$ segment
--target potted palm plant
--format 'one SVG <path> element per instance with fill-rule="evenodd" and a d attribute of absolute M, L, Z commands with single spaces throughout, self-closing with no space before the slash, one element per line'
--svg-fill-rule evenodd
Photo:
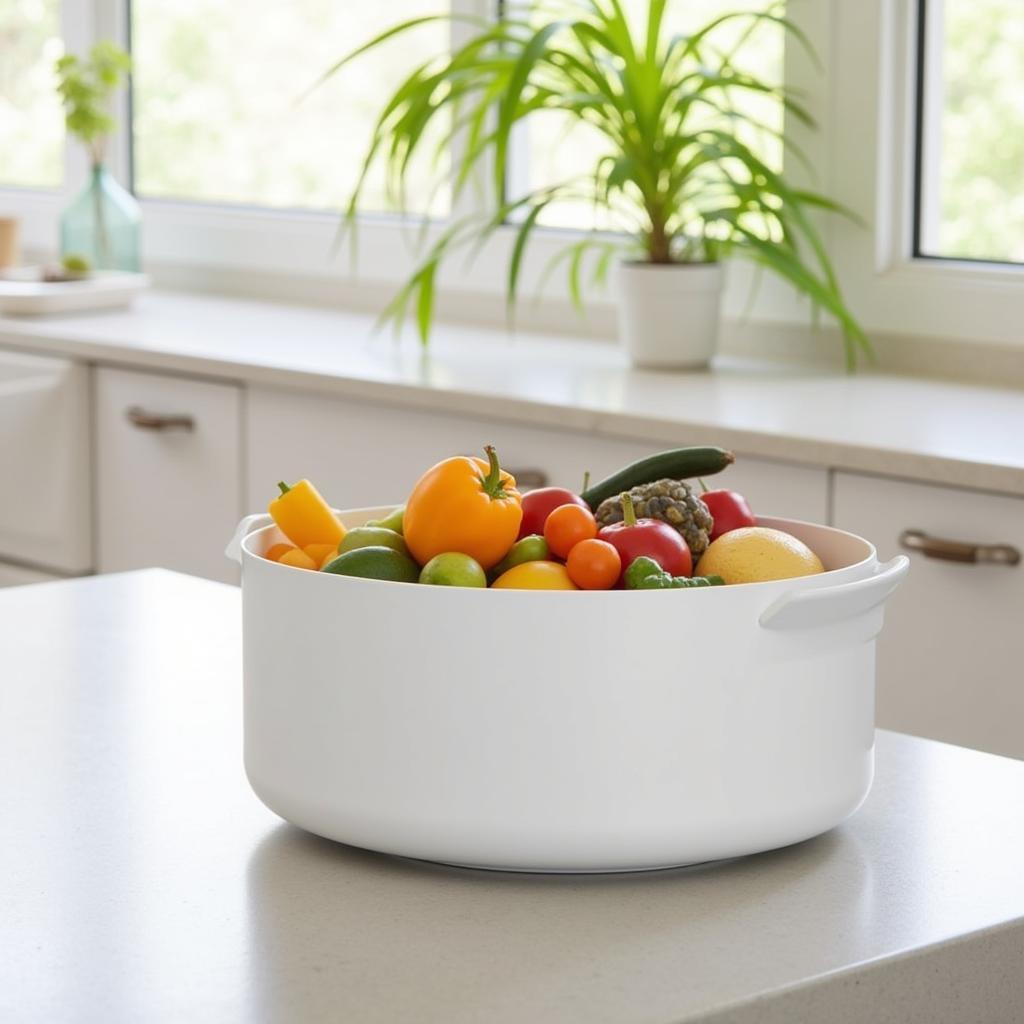
<path fill-rule="evenodd" d="M 777 7 L 720 15 L 689 35 L 671 33 L 666 24 L 670 0 L 647 0 L 645 25 L 631 23 L 622 0 L 540 0 L 495 22 L 476 21 L 469 41 L 414 68 L 382 107 L 346 212 L 346 226 L 353 230 L 368 172 L 382 162 L 394 197 L 404 211 L 405 182 L 423 172 L 413 159 L 441 131 L 446 143 L 458 140 L 452 179 L 454 196 L 482 182 L 488 198 L 487 212 L 456 218 L 429 241 L 417 267 L 385 313 L 403 320 L 412 307 L 422 340 L 427 341 L 433 317 L 437 268 L 460 248 L 472 252 L 501 228 L 514 232 L 506 273 L 509 308 L 516 302 L 526 248 L 551 203 L 584 202 L 601 209 L 617 233 L 590 231 L 566 247 L 557 260 L 565 263 L 571 295 L 579 305 L 585 279 L 603 283 L 617 256 L 621 338 L 635 365 L 662 367 L 706 366 L 715 348 L 724 257 L 744 257 L 781 276 L 837 321 L 843 333 L 847 367 L 854 368 L 858 352 L 871 352 L 866 337 L 847 307 L 812 216 L 818 211 L 842 212 L 829 198 L 793 184 L 750 141 L 753 133 L 781 133 L 749 113 L 743 98 L 755 95 L 781 105 L 790 116 L 811 125 L 810 115 L 790 91 L 743 69 L 746 30 L 726 49 L 714 41 L 726 25 L 774 23 L 807 48 L 808 42 Z M 554 111 L 586 125 L 603 140 L 603 150 L 586 173 L 514 195 L 505 194 L 513 132 L 525 121 Z M 397 36 L 449 15 L 414 18 L 393 26 L 339 61 L 325 77 Z"/>

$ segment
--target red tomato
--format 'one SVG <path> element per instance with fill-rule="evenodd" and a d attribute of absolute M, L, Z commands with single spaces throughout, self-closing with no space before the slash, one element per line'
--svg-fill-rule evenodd
<path fill-rule="evenodd" d="M 737 492 L 729 490 L 705 491 L 700 497 L 708 508 L 713 518 L 713 528 L 709 539 L 713 541 L 723 534 L 739 528 L 757 525 L 757 521 L 745 498 Z"/>
<path fill-rule="evenodd" d="M 571 504 L 565 504 L 556 508 L 548 515 L 544 528 L 544 536 L 552 553 L 561 558 L 566 559 L 573 547 L 582 541 L 596 537 L 598 531 L 596 521 L 593 514 L 588 507 Z"/>
<path fill-rule="evenodd" d="M 599 533 L 599 538 L 612 544 L 618 551 L 621 559 L 623 574 L 637 557 L 645 556 L 652 559 L 664 570 L 674 576 L 691 576 L 693 567 L 691 552 L 680 534 L 665 522 L 653 519 L 637 519 L 632 502 L 628 493 L 622 495 L 624 510 L 624 520 L 605 527 Z"/>
<path fill-rule="evenodd" d="M 567 489 L 555 487 L 546 487 L 529 491 L 523 495 L 521 505 L 523 513 L 518 539 L 533 534 L 542 535 L 548 515 L 556 508 L 566 504 L 572 504 L 588 508 L 582 498 Z"/>
<path fill-rule="evenodd" d="M 570 579 L 580 588 L 586 590 L 600 590 L 613 588 L 621 576 L 622 564 L 618 550 L 611 544 L 600 539 L 592 538 L 580 542 L 571 549 L 567 561 L 566 566 Z"/>

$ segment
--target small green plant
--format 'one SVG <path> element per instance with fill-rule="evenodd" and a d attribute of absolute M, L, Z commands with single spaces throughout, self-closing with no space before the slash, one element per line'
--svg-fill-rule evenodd
<path fill-rule="evenodd" d="M 110 100 L 113 93 L 130 70 L 131 62 L 129 55 L 112 42 L 105 40 L 95 43 L 85 58 L 70 54 L 59 57 L 55 66 L 58 79 L 58 88 L 65 110 L 65 122 L 68 132 L 78 138 L 87 148 L 92 165 L 96 167 L 102 164 L 107 140 L 116 125 L 109 111 Z"/>
<path fill-rule="evenodd" d="M 723 15 L 688 36 L 668 32 L 665 17 L 668 0 L 647 0 L 645 30 L 632 25 L 620 0 L 536 0 L 493 23 L 456 15 L 424 16 L 401 22 L 345 56 L 322 77 L 330 77 L 351 61 L 424 24 L 443 19 L 470 22 L 477 30 L 470 40 L 415 67 L 383 105 L 345 215 L 345 227 L 352 232 L 370 167 L 382 162 L 394 201 L 404 211 L 405 182 L 424 171 L 413 159 L 441 127 L 444 147 L 458 141 L 451 176 L 455 201 L 468 187 L 484 187 L 489 212 L 454 219 L 429 245 L 419 265 L 384 314 L 402 321 L 412 305 L 422 341 L 428 340 L 434 312 L 436 272 L 440 263 L 459 249 L 474 253 L 500 226 L 511 223 L 515 233 L 506 278 L 508 305 L 515 306 L 525 248 L 547 206 L 570 199 L 604 209 L 623 235 L 588 232 L 555 259 L 566 264 L 571 295 L 580 307 L 587 259 L 592 283 L 603 284 L 614 254 L 659 264 L 745 257 L 783 277 L 838 321 L 843 332 L 847 367 L 854 368 L 858 353 L 872 350 L 848 307 L 811 214 L 817 210 L 846 213 L 830 198 L 792 184 L 747 144 L 752 133 L 782 134 L 743 110 L 742 95 L 767 97 L 807 126 L 813 119 L 792 91 L 751 74 L 740 62 L 745 44 L 758 24 L 773 23 L 810 50 L 806 37 L 781 13 L 781 5 Z M 589 173 L 514 196 L 504 194 L 512 134 L 519 123 L 546 111 L 559 111 L 601 133 L 606 149 Z M 715 42 L 718 28 L 740 22 L 739 42 L 724 48 Z"/>

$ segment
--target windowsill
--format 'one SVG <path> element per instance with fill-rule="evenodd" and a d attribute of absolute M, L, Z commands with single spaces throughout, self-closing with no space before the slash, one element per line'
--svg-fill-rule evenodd
<path fill-rule="evenodd" d="M 716 443 L 752 456 L 856 470 L 1024 495 L 1024 405 L 1018 390 L 923 379 L 873 372 L 851 377 L 829 368 L 729 354 L 719 357 L 712 372 L 676 374 L 636 371 L 614 343 L 537 333 L 511 336 L 501 330 L 454 324 L 439 325 L 429 352 L 408 335 L 398 344 L 387 334 L 374 334 L 372 316 L 338 310 L 154 290 L 130 310 L 47 318 L 0 318 L 0 344 L 94 362 L 210 377 L 256 386 L 298 388 L 360 401 L 506 420 L 665 444 Z"/>

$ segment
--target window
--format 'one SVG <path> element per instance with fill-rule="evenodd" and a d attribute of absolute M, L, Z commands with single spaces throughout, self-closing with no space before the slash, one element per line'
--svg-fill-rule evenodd
<path fill-rule="evenodd" d="M 5 185 L 45 188 L 59 187 L 63 176 L 63 122 L 61 108 L 55 92 L 54 63 L 63 51 L 60 36 L 60 0 L 1 0 L 0 5 L 0 163 L 0 182 Z"/>
<path fill-rule="evenodd" d="M 592 172 L 599 157 L 607 150 L 602 135 L 579 122 L 554 111 L 535 115 L 520 136 L 518 149 L 512 157 L 509 190 L 513 196 Z M 783 29 L 774 23 L 763 23 L 751 30 L 749 21 L 736 20 L 725 24 L 715 32 L 712 41 L 718 51 L 728 53 L 750 29 L 750 35 L 738 60 L 739 66 L 770 82 L 783 84 Z M 674 33 L 686 34 L 700 28 L 718 16 L 738 10 L 758 9 L 759 4 L 738 4 L 733 0 L 704 0 L 700 3 L 673 3 L 668 6 L 665 23 L 666 37 Z M 587 202 L 576 203 L 551 203 L 540 217 L 540 223 L 558 227 L 583 229 L 608 226 Z M 778 132 L 782 130 L 782 108 L 773 98 L 743 95 L 744 112 L 759 119 L 768 128 Z M 753 139 L 745 139 L 771 166 L 782 168 L 782 145 L 768 130 Z M 624 5 L 636 37 L 642 38 L 646 28 L 647 0 L 625 0 Z"/>
<path fill-rule="evenodd" d="M 427 55 L 445 51 L 449 29 L 444 22 L 426 25 L 364 57 L 300 100 L 321 73 L 351 50 L 400 20 L 438 11 L 440 5 L 424 0 L 390 0 L 386 3 L 340 3 L 335 0 L 251 0 L 247 3 L 218 0 L 132 0 L 134 183 L 139 196 L 260 206 L 340 210 L 349 197 L 384 97 Z M 428 194 L 408 195 L 409 207 L 443 216 L 448 210 L 448 194 Z M 366 188 L 366 206 L 379 212 L 393 209 L 380 174 Z"/>
<path fill-rule="evenodd" d="M 1024 263 L 1024 4 L 1019 0 L 920 0 L 918 104 L 918 145 L 915 255 Z"/>

